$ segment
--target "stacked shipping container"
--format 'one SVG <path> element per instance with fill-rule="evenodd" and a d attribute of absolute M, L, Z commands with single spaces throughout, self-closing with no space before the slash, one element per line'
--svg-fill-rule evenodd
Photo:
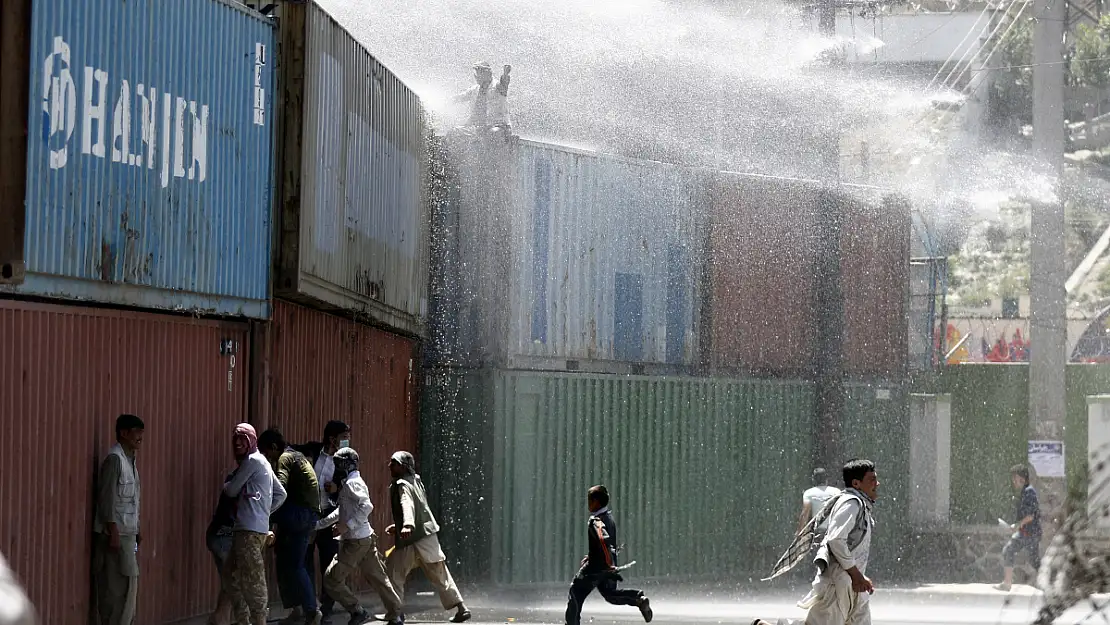
<path fill-rule="evenodd" d="M 0 177 L 0 298 L 0 368 L 14 385 L 0 396 L 0 431 L 5 441 L 39 449 L 42 436 L 57 438 L 67 468 L 32 477 L 14 467 L 0 485 L 14 512 L 0 519 L 3 550 L 49 624 L 86 623 L 91 606 L 87 563 L 96 468 L 112 441 L 112 423 L 119 412 L 135 412 L 148 421 L 147 445 L 138 459 L 144 485 L 140 622 L 165 624 L 207 612 L 215 602 L 216 580 L 203 537 L 222 477 L 231 464 L 229 438 L 234 423 L 279 424 L 291 441 L 317 440 L 327 419 L 342 419 L 353 426 L 353 444 L 368 458 L 365 471 L 379 503 L 385 498 L 385 459 L 394 449 L 416 449 L 416 337 L 423 333 L 427 282 L 424 120 L 417 98 L 315 4 L 289 6 L 281 35 L 287 51 L 285 92 L 275 108 L 276 24 L 229 0 L 166 4 L 147 0 L 19 0 L 3 4 L 0 31 L 4 36 L 0 136 L 5 166 Z M 42 489 L 75 493 L 64 510 L 39 511 Z M 270 298 L 273 290 L 341 316 Z M 12 72 L 9 60 L 23 57 L 31 71 Z M 178 317 L 122 308 L 188 312 L 192 317 Z M 14 106 L 12 94 L 31 92 L 33 102 Z M 403 336 L 353 321 L 353 316 L 407 335 Z M 69 306 L 28 303 L 29 299 L 67 301 Z M 376 526 L 383 528 L 388 507 L 379 505 Z M 74 305 L 75 300 L 114 308 L 101 310 Z M 287 140 L 276 144 L 284 112 Z M 271 219 L 276 200 L 286 219 Z M 279 174 L 285 193 L 273 191 Z"/>
<path fill-rule="evenodd" d="M 907 354 L 907 322 L 910 216 L 906 203 L 892 197 L 858 199 L 847 190 L 832 192 L 813 183 L 780 181 L 747 175 L 723 174 L 715 179 L 711 222 L 709 271 L 713 287 L 710 307 L 711 345 L 704 357 L 712 372 L 799 377 L 814 376 L 818 367 L 820 324 L 835 324 L 844 374 L 858 377 L 900 378 L 904 374 Z M 840 300 L 833 306 L 824 300 L 817 277 L 831 269 Z M 828 241 L 826 206 L 830 205 L 837 222 L 835 241 Z M 822 246 L 832 246 L 832 256 L 818 254 Z M 841 308 L 843 313 L 831 319 L 829 312 Z"/>
<path fill-rule="evenodd" d="M 362 312 L 373 322 L 415 336 L 424 335 L 427 300 L 428 219 L 424 194 L 427 142 L 423 109 L 417 96 L 315 3 L 283 5 L 283 140 L 280 243 L 276 256 L 276 294 L 324 309 Z"/>
<path fill-rule="evenodd" d="M 218 585 L 202 540 L 221 480 L 233 463 L 228 443 L 232 425 L 248 419 L 249 326 L 241 321 L 210 321 L 142 312 L 101 310 L 73 305 L 73 301 L 249 318 L 268 317 L 274 135 L 272 53 L 276 42 L 273 24 L 238 5 L 217 0 L 171 4 L 113 0 L 4 2 L 4 42 L 23 54 L 5 55 L 4 90 L 34 94 L 29 108 L 4 105 L 4 193 L 0 208 L 0 294 L 69 301 L 68 307 L 0 299 L 0 367 L 9 383 L 0 397 L 0 428 L 7 458 L 24 458 L 28 449 L 44 450 L 62 464 L 31 476 L 14 465 L 0 482 L 8 508 L 0 521 L 3 550 L 48 624 L 75 625 L 89 621 L 91 582 L 89 560 L 96 469 L 113 441 L 113 421 L 120 412 L 139 413 L 149 426 L 138 466 L 145 485 L 138 622 L 165 623 L 209 611 Z M 16 79 L 8 62 L 22 57 L 28 70 Z M 15 148 L 15 127 L 28 129 Z M 26 162 L 19 175 L 9 167 Z"/>
<path fill-rule="evenodd" d="M 215 0 L 167 5 L 155 2 L 45 0 L 32 4 L 30 90 L 36 101 L 28 116 L 24 257 L 4 260 L 14 267 L 1 292 L 193 312 L 265 318 L 268 314 L 273 136 L 273 24 L 233 3 Z M 24 207 L 5 202 L 7 214 Z"/>
<path fill-rule="evenodd" d="M 95 471 L 114 440 L 114 420 L 122 411 L 141 415 L 148 426 L 138 465 L 143 484 L 143 544 L 140 552 L 139 623 L 164 623 L 207 612 L 214 604 L 218 586 L 214 568 L 203 539 L 225 472 L 234 465 L 229 442 L 234 424 L 247 420 L 247 326 L 243 323 L 0 300 L 0 373 L 5 381 L 0 398 L 0 455 L 6 460 L 0 486 L 4 512 L 0 517 L 0 551 L 7 557 L 39 611 L 42 624 L 85 625 L 90 609 L 90 555 Z"/>
<path fill-rule="evenodd" d="M 581 547 L 574 520 L 560 514 L 599 479 L 617 490 L 621 508 L 648 522 L 629 529 L 646 575 L 751 574 L 770 566 L 783 537 L 762 543 L 772 532 L 742 540 L 736 552 L 692 550 L 658 568 L 677 527 L 686 527 L 688 505 L 659 503 L 689 495 L 685 466 L 713 466 L 719 482 L 697 482 L 716 519 L 734 516 L 737 466 L 768 466 L 782 460 L 789 471 L 803 470 L 821 454 L 815 434 L 859 411 L 869 416 L 838 452 L 874 455 L 882 445 L 892 467 L 901 467 L 905 438 L 872 434 L 898 432 L 905 415 L 899 364 L 905 362 L 905 301 L 910 221 L 903 207 L 806 182 L 690 169 L 661 163 L 631 160 L 530 141 L 453 136 L 444 142 L 432 168 L 441 186 L 433 195 L 433 283 L 428 380 L 422 435 L 431 494 L 443 513 L 444 539 L 454 566 L 467 575 L 503 583 L 551 582 L 569 576 L 573 562 L 560 557 Z M 602 375 L 640 372 L 775 377 L 775 382 Z M 709 527 L 694 543 L 722 545 Z M 748 515 L 782 518 L 775 506 Z M 659 462 L 649 467 L 638 460 L 642 454 Z M 774 459 L 756 460 L 759 449 Z"/>
<path fill-rule="evenodd" d="M 417 342 L 326 313 L 279 300 L 274 303 L 275 312 L 267 347 L 270 353 L 268 422 L 280 428 L 288 439 L 294 441 L 320 440 L 326 420 L 340 419 L 352 427 L 351 445 L 366 459 L 361 468 L 376 504 L 374 523 L 379 530 L 390 524 L 386 493 L 389 481 L 386 460 L 395 451 L 403 449 L 415 452 L 417 443 L 416 384 Z"/>
<path fill-rule="evenodd" d="M 817 316 L 814 294 L 816 283 L 816 240 L 818 236 L 817 186 L 765 179 L 729 175 L 720 177 L 714 190 L 709 244 L 712 254 L 708 269 L 712 286 L 711 347 L 704 356 L 711 370 L 720 374 L 743 374 L 809 377 L 813 374 Z"/>
<path fill-rule="evenodd" d="M 429 273 L 436 286 L 433 362 L 442 365 L 628 373 L 693 373 L 706 364 L 714 371 L 798 377 L 813 374 L 818 330 L 813 246 L 822 240 L 818 189 L 604 155 L 515 138 L 503 143 L 454 138 L 436 162 L 429 162 L 424 114 L 417 97 L 315 3 L 282 5 L 282 94 L 274 107 L 275 25 L 225 0 L 170 6 L 148 0 L 47 0 L 4 4 L 5 52 L 27 40 L 29 111 L 0 98 L 5 156 L 18 126 L 27 126 L 24 202 L 11 202 L 11 173 L 0 179 L 0 293 L 235 318 L 241 321 L 204 321 L 154 314 L 0 301 L 5 340 L 0 358 L 22 384 L 0 407 L 0 425 L 20 442 L 36 436 L 23 406 L 53 406 L 51 414 L 81 413 L 93 421 L 44 422 L 69 429 L 80 465 L 48 477 L 89 491 L 51 532 L 66 543 L 21 540 L 36 531 L 18 514 L 7 519 L 5 551 L 50 623 L 77 625 L 88 611 L 87 578 L 60 563 L 87 556 L 93 475 L 118 411 L 138 412 L 149 421 L 151 443 L 140 461 L 147 488 L 175 495 L 174 501 L 146 497 L 142 621 L 165 622 L 205 612 L 216 590 L 201 537 L 226 460 L 228 430 L 237 421 L 279 425 L 293 441 L 315 439 L 328 418 L 351 423 L 355 446 L 370 460 L 416 444 L 416 367 L 426 326 Z M 663 421 L 716 398 L 752 417 L 749 399 L 777 393 L 767 406 L 807 406 L 810 384 L 789 382 L 780 387 L 687 383 L 660 392 L 661 378 L 635 378 L 620 386 L 602 377 L 498 374 L 496 421 L 456 423 L 465 436 L 433 427 L 453 409 L 437 402 L 426 432 L 435 452 L 428 465 L 450 471 L 434 489 L 441 500 L 471 497 L 457 473 L 457 442 L 475 441 L 465 454 L 528 447 L 535 432 L 511 415 L 550 403 L 553 430 L 573 440 L 582 433 L 613 444 L 648 413 Z M 845 372 L 861 375 L 895 376 L 904 354 L 889 347 L 904 339 L 901 213 L 843 200 L 837 262 L 844 303 Z M 516 453 L 495 478 L 509 508 L 533 488 L 520 478 L 531 460 Z M 446 532 L 474 542 L 489 528 L 444 509 Z M 528 535 L 499 534 L 480 561 L 518 551 Z M 495 573 L 504 581 L 544 580 L 562 568 L 534 571 L 528 566 Z M 557 471 L 540 480 L 573 500 L 579 478 Z M 376 500 L 384 500 L 385 463 L 366 464 Z M 429 272 L 429 206 L 437 212 L 436 268 Z M 0 489 L 22 496 L 29 479 L 12 470 Z M 182 472 L 173 449 L 208 449 Z M 707 423 L 678 433 L 692 445 L 707 431 Z M 803 446 L 790 449 L 796 469 L 811 452 Z M 436 387 L 462 388 L 439 370 Z M 736 417 L 726 409 L 713 418 L 732 428 Z M 617 430 L 591 428 L 615 414 Z M 56 588 L 76 588 L 79 595 L 53 596 Z M 441 187 L 427 188 L 429 165 Z M 380 505 L 376 525 L 385 525 L 387 508 Z M 736 444 L 761 444 L 744 434 Z"/>
<path fill-rule="evenodd" d="M 636 161 L 525 140 L 500 146 L 457 139 L 452 153 L 458 190 L 444 202 L 437 216 L 437 238 L 447 239 L 439 257 L 448 275 L 443 284 L 453 302 L 442 302 L 437 354 L 447 362 L 469 366 L 488 365 L 518 369 L 591 370 L 611 372 L 636 370 L 680 371 L 696 363 L 701 291 L 699 271 L 704 261 L 704 228 L 698 203 L 699 179 L 683 168 L 656 162 Z"/>
<path fill-rule="evenodd" d="M 836 330 L 844 346 L 845 372 L 861 375 L 900 375 L 905 359 L 905 316 L 909 229 L 909 211 L 897 201 L 858 200 L 847 192 L 824 190 L 818 184 L 720 172 L 706 172 L 655 162 L 632 160 L 524 140 L 504 145 L 455 136 L 440 157 L 448 160 L 438 168 L 448 189 L 436 196 L 433 345 L 429 352 L 438 365 L 608 372 L 695 372 L 701 364 L 718 373 L 804 377 L 815 376 L 819 327 L 828 321 L 818 279 L 829 260 L 819 249 L 832 247 L 832 268 L 844 311 Z M 839 225 L 831 242 L 824 213 L 833 212 Z"/>

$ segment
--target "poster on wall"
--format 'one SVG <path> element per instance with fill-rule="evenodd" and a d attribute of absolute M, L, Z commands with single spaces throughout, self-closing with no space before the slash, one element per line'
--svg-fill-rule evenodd
<path fill-rule="evenodd" d="M 1034 470 L 1036 476 L 1041 477 L 1061 478 L 1065 477 L 1064 443 L 1060 441 L 1028 441 L 1028 461 Z"/>

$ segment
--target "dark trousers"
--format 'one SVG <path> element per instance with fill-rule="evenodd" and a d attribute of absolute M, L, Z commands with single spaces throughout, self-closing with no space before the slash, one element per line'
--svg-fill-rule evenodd
<path fill-rule="evenodd" d="M 1009 540 L 1005 546 L 1002 553 L 1005 567 L 1013 567 L 1016 559 L 1016 555 L 1023 550 L 1027 551 L 1028 557 L 1028 564 L 1035 570 L 1039 570 L 1040 560 L 1040 553 L 1039 549 L 1040 537 L 1026 536 L 1017 536 Z"/>
<path fill-rule="evenodd" d="M 315 584 L 316 574 L 316 568 L 315 555 L 319 553 L 319 569 L 321 573 L 320 578 L 322 579 L 328 568 L 338 553 L 339 541 L 334 540 L 331 530 L 318 532 L 314 543 L 309 544 L 305 553 L 306 566 L 310 577 Z M 336 602 L 324 588 L 320 596 L 320 608 L 326 614 L 330 614 L 333 610 Z"/>
<path fill-rule="evenodd" d="M 582 604 L 595 588 L 608 603 L 615 605 L 637 606 L 643 594 L 642 590 L 631 589 L 618 589 L 616 581 L 606 578 L 602 575 L 584 573 L 580 572 L 573 581 L 568 594 L 568 603 L 565 615 L 565 625 L 580 625 Z"/>
<path fill-rule="evenodd" d="M 274 547 L 275 551 L 275 561 L 280 597 L 285 608 L 301 607 L 306 614 L 315 614 L 317 607 L 315 587 L 304 558 L 319 515 L 307 508 L 286 503 L 274 513 L 276 539 Z"/>

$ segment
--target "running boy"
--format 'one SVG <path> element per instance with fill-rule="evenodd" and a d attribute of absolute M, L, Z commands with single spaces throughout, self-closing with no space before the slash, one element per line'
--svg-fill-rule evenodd
<path fill-rule="evenodd" d="M 609 506 L 610 496 L 605 486 L 597 485 L 588 490 L 588 507 L 591 514 L 588 523 L 588 539 L 589 551 L 571 585 L 565 619 L 566 625 L 580 625 L 582 604 L 588 595 L 596 588 L 607 602 L 614 605 L 624 605 L 638 607 L 645 621 L 650 623 L 653 615 L 649 600 L 641 590 L 617 590 L 617 582 L 623 581 L 617 568 L 617 527 Z"/>

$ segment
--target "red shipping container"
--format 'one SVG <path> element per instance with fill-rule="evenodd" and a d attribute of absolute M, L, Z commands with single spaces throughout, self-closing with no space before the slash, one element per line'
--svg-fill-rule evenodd
<path fill-rule="evenodd" d="M 901 377 L 906 371 L 908 352 L 908 323 L 907 316 L 911 219 L 908 204 L 888 197 L 882 203 L 844 202 L 845 207 L 840 246 L 841 286 L 844 299 L 845 327 L 843 346 L 843 366 L 845 374 L 857 376 Z"/>
<path fill-rule="evenodd" d="M 389 481 L 387 462 L 393 452 L 402 449 L 417 453 L 418 428 L 415 384 L 416 342 L 373 327 L 296 304 L 274 300 L 274 317 L 269 329 L 269 418 L 292 444 L 321 439 L 326 422 L 337 418 L 352 427 L 351 446 L 360 454 L 362 475 L 370 488 L 375 510 L 373 519 L 375 529 L 380 535 L 392 521 L 387 496 Z"/>
<path fill-rule="evenodd" d="M 789 376 L 794 377 L 811 375 L 815 340 L 815 255 L 816 187 L 768 180 L 755 177 L 723 174 L 719 177 L 714 193 L 710 231 L 711 335 L 708 365 L 716 373 Z"/>
<path fill-rule="evenodd" d="M 246 420 L 247 327 L 243 324 L 152 314 L 0 300 L 0 375 L 5 381 L 0 398 L 0 497 L 5 509 L 0 518 L 0 550 L 5 554 L 39 610 L 42 623 L 52 625 L 86 625 L 92 608 L 90 574 L 94 481 L 99 464 L 114 441 L 114 420 L 122 411 L 138 414 L 148 426 L 137 464 L 142 481 L 139 623 L 166 623 L 208 612 L 214 604 L 219 583 L 203 538 L 224 476 L 233 463 L 229 441 L 234 424 Z"/>

